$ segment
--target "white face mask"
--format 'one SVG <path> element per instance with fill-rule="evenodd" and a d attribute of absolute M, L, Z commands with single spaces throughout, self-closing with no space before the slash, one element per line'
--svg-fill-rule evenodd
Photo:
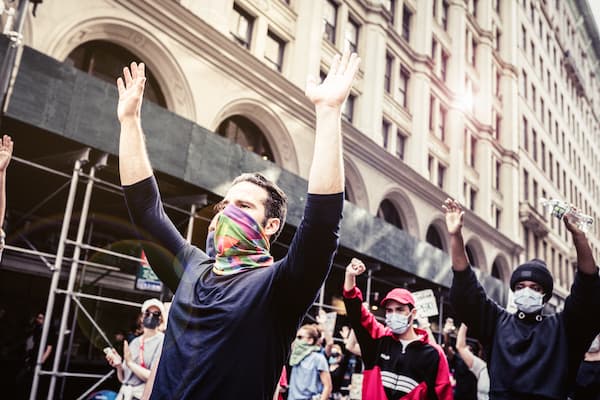
<path fill-rule="evenodd" d="M 514 294 L 514 300 L 515 304 L 519 310 L 525 313 L 534 313 L 542 309 L 543 305 L 543 294 L 526 287 L 515 291 Z"/>
<path fill-rule="evenodd" d="M 409 317 L 410 316 L 396 313 L 388 313 L 385 320 L 386 324 L 392 331 L 395 335 L 400 335 L 406 332 L 410 326 Z"/>

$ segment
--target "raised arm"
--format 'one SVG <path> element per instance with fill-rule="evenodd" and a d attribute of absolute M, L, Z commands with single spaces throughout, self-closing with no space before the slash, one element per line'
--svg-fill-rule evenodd
<path fill-rule="evenodd" d="M 445 201 L 442 207 L 444 209 L 446 218 L 446 224 L 450 238 L 450 250 L 452 262 L 452 266 L 455 271 L 464 271 L 469 264 L 469 262 L 465 252 L 465 247 L 462 232 L 464 212 L 458 202 L 449 198 L 445 200 Z"/>
<path fill-rule="evenodd" d="M 375 317 L 362 303 L 362 294 L 356 286 L 356 276 L 361 275 L 366 269 L 364 263 L 360 260 L 354 257 L 346 269 L 344 285 L 344 298 L 352 298 L 357 297 L 361 300 L 360 315 L 360 325 L 374 338 L 378 338 L 386 334 L 386 329 L 384 325 L 377 321 Z M 354 327 L 355 331 L 358 328 Z"/>
<path fill-rule="evenodd" d="M 341 120 L 342 107 L 349 93 L 361 59 L 354 53 L 350 54 L 346 49 L 340 60 L 337 54 L 334 58 L 330 70 L 325 80 L 319 85 L 314 77 L 309 77 L 305 93 L 315 106 L 316 118 L 316 128 L 315 143 L 308 184 L 308 192 L 314 194 L 328 194 L 339 193 L 344 190 L 344 173 L 342 151 Z"/>
<path fill-rule="evenodd" d="M 567 213 L 563 219 L 565 225 L 571 234 L 577 255 L 577 267 L 579 271 L 585 274 L 590 275 L 599 273 L 595 262 L 591 248 L 584 232 L 579 229 L 575 223 L 575 218 L 573 214 Z"/>
<path fill-rule="evenodd" d="M 173 262 L 172 257 L 180 254 L 186 242 L 165 213 L 163 206 L 147 153 L 144 137 L 141 125 L 141 109 L 145 80 L 144 64 L 132 62 L 130 66 L 123 69 L 124 78 L 118 77 L 117 82 L 119 97 L 117 112 L 121 127 L 119 153 L 119 167 L 121 182 L 124 188 L 125 197 L 130 216 L 142 239 L 149 239 L 153 242 L 159 242 L 169 252 L 164 252 L 153 247 L 145 246 L 146 254 L 155 273 L 172 291 L 176 291 L 182 271 L 181 264 Z"/>
<path fill-rule="evenodd" d="M 467 368 L 472 368 L 474 360 L 473 354 L 467 345 L 467 340 L 466 342 L 467 334 L 467 327 L 465 324 L 461 324 L 457 334 L 456 341 L 456 348 L 461 357 L 465 363 L 469 367 Z"/>
<path fill-rule="evenodd" d="M 589 310 L 597 310 L 600 306 L 600 298 L 598 294 L 600 290 L 600 279 L 590 246 L 584 232 L 576 226 L 574 215 L 567 213 L 563 218 L 564 224 L 571 234 L 577 255 L 577 272 L 569 296 L 566 298 L 563 313 L 569 345 L 569 362 L 572 368 L 576 368 L 580 361 L 577 357 L 582 356 L 600 330 L 600 321 L 594 318 L 589 319 Z"/>
<path fill-rule="evenodd" d="M 143 63 L 137 64 L 133 61 L 130 66 L 123 69 L 123 78 L 119 77 L 117 83 L 119 98 L 117 113 L 121 126 L 119 152 L 119 171 L 122 185 L 131 185 L 141 181 L 153 175 L 151 165 L 148 156 L 141 124 L 141 108 L 145 83 L 145 67 Z"/>
<path fill-rule="evenodd" d="M 450 301 L 459 319 L 468 324 L 473 336 L 486 346 L 490 344 L 494 334 L 496 322 L 504 310 L 488 297 L 483 288 L 478 281 L 475 274 L 469 265 L 469 261 L 466 254 L 462 232 L 464 212 L 457 201 L 447 198 L 442 207 L 445 211 L 447 228 L 450 236 L 450 250 L 454 274 L 450 294 Z"/>
<path fill-rule="evenodd" d="M 11 159 L 13 150 L 13 143 L 11 137 L 5 134 L 0 140 L 0 256 L 2 255 L 2 251 L 4 247 L 4 243 L 5 233 L 3 229 L 6 206 L 6 171 Z"/>

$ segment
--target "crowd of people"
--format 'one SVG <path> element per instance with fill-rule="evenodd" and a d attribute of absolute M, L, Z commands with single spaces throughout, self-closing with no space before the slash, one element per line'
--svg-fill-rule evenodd
<path fill-rule="evenodd" d="M 288 200 L 284 191 L 260 173 L 245 173 L 236 178 L 220 204 L 210 227 L 205 251 L 186 241 L 165 213 L 147 151 L 141 121 L 141 107 L 146 77 L 144 64 L 131 63 L 117 81 L 119 100 L 117 112 L 120 124 L 119 170 L 127 207 L 144 243 L 157 242 L 174 256 L 170 262 L 152 262 L 152 248 L 146 252 L 157 275 L 175 293 L 168 318 L 163 303 L 153 298 L 142 304 L 140 334 L 123 341 L 122 349 L 106 347 L 106 359 L 122 383 L 117 399 L 258 399 L 319 400 L 351 398 L 355 374 L 362 370 L 361 390 L 363 399 L 382 400 L 460 399 L 529 400 L 598 399 L 600 395 L 600 321 L 593 313 L 600 307 L 600 278 L 588 241 L 569 213 L 563 219 L 578 255 L 575 281 L 561 313 L 546 313 L 544 306 L 553 294 L 553 278 L 543 260 L 533 259 L 516 267 L 510 279 L 517 311 L 513 314 L 491 300 L 481 286 L 466 255 L 462 235 L 464 214 L 459 203 L 449 198 L 443 205 L 450 242 L 453 276 L 449 299 L 459 328 L 449 319 L 443 329 L 443 343 L 436 343 L 427 321 L 418 323 L 418 308 L 412 293 L 404 288 L 393 288 L 380 303 L 385 315 L 382 323 L 365 304 L 355 279 L 367 269 L 363 262 L 354 258 L 346 268 L 342 293 L 349 326 L 340 328 L 337 344 L 331 331 L 318 324 L 301 324 L 329 272 L 338 245 L 344 195 L 344 176 L 341 125 L 342 107 L 352 86 L 361 59 L 347 51 L 335 58 L 323 83 L 309 77 L 305 93 L 315 108 L 315 140 L 304 213 L 285 257 L 274 261 L 269 248 L 285 226 Z M 13 141 L 4 136 L 0 152 L 0 212 L 4 212 L 4 181 Z M 39 314 L 31 337 L 34 344 L 39 335 Z M 50 340 L 44 358 L 53 351 Z"/>

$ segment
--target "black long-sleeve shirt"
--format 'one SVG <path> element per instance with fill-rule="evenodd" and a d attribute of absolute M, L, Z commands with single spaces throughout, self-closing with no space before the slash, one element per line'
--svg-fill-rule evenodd
<path fill-rule="evenodd" d="M 455 271 L 450 294 L 450 301 L 457 314 L 458 319 L 468 326 L 470 336 L 479 339 L 486 350 L 489 357 L 488 367 L 490 375 L 490 400 L 503 399 L 566 399 L 568 391 L 572 384 L 585 352 L 600 329 L 600 324 L 597 315 L 600 305 L 600 279 L 597 273 L 592 275 L 578 272 L 562 312 L 544 317 L 539 321 L 530 316 L 521 319 L 505 310 L 488 297 L 479 283 L 471 267 L 463 271 Z"/>
<path fill-rule="evenodd" d="M 321 195 L 308 195 L 303 219 L 296 232 L 286 256 L 271 266 L 227 276 L 216 275 L 212 271 L 214 261 L 201 250 L 185 241 L 165 214 L 155 181 L 153 177 L 124 188 L 127 204 L 133 221 L 140 229 L 162 245 L 167 254 L 176 255 L 176 261 L 169 265 L 160 260 L 160 250 L 146 250 L 150 263 L 159 277 L 164 280 L 175 293 L 168 320 L 168 327 L 151 399 L 211 399 L 271 399 L 298 325 L 315 298 L 330 269 L 338 241 L 338 233 L 343 203 L 343 194 Z"/>

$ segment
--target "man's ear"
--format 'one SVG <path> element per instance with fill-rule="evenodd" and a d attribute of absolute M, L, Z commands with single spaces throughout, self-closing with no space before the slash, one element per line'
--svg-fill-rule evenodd
<path fill-rule="evenodd" d="M 265 233 L 269 238 L 273 235 L 278 231 L 280 227 L 281 221 L 279 218 L 268 218 L 265 224 L 264 229 Z"/>

